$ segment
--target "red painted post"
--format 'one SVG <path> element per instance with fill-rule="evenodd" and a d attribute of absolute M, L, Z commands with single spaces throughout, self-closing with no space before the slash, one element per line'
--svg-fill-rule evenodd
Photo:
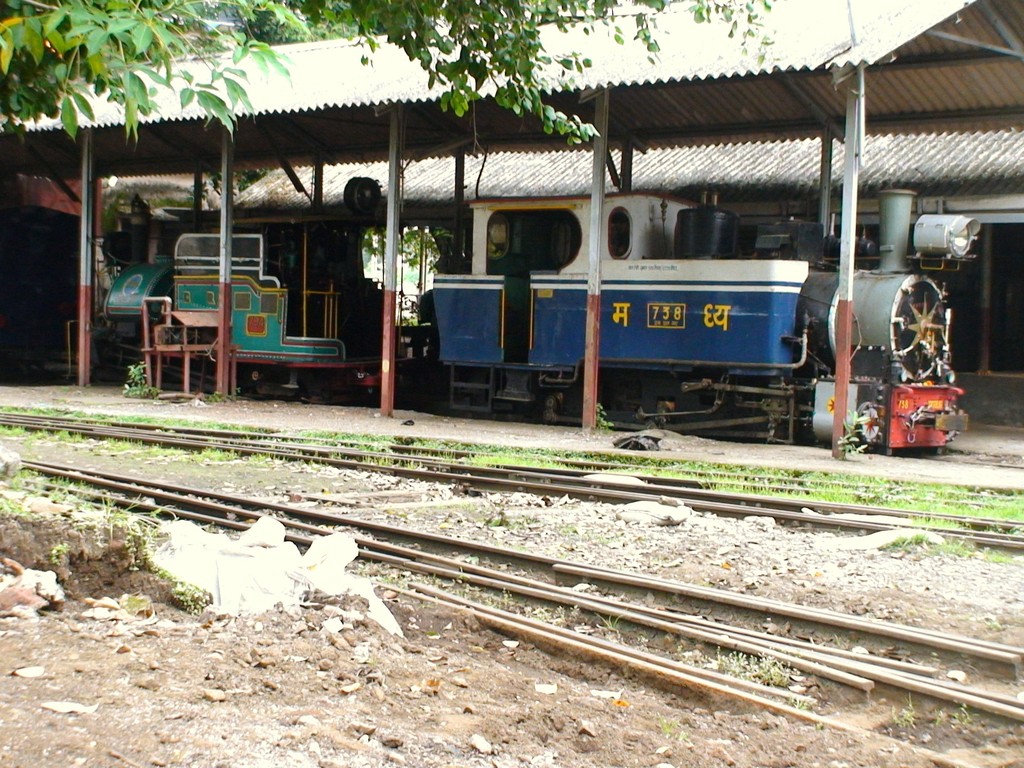
<path fill-rule="evenodd" d="M 396 339 L 395 328 L 396 300 L 396 290 L 385 289 L 383 296 L 383 306 L 384 320 L 381 367 L 381 414 L 386 417 L 391 417 L 394 411 L 395 391 L 395 377 L 394 373 L 396 357 L 395 346 Z"/>
<path fill-rule="evenodd" d="M 384 290 L 382 354 L 381 359 L 381 394 L 380 411 L 382 416 L 391 417 L 394 412 L 396 365 L 396 303 L 398 263 L 401 237 L 399 218 L 400 194 L 400 169 L 402 157 L 402 105 L 393 105 L 390 115 L 389 175 L 388 180 L 384 266 Z"/>
<path fill-rule="evenodd" d="M 837 459 L 845 458 L 841 440 L 845 433 L 845 418 L 850 407 L 848 392 L 851 377 L 851 353 L 853 306 L 853 289 L 859 180 L 865 121 L 865 91 L 864 68 L 862 64 L 856 69 L 855 76 L 846 79 L 847 103 L 840 259 L 836 320 L 835 356 L 836 360 L 832 439 L 832 456 Z"/>
<path fill-rule="evenodd" d="M 602 90 L 596 95 L 594 125 L 597 132 L 594 138 L 593 151 L 591 199 L 589 238 L 587 303 L 583 376 L 583 398 L 582 427 L 587 430 L 592 430 L 597 426 L 600 337 L 601 305 L 601 260 L 604 244 L 602 237 L 603 223 L 605 161 L 607 153 L 607 134 L 610 97 L 608 90 Z"/>
<path fill-rule="evenodd" d="M 88 386 L 91 379 L 91 329 L 93 298 L 93 220 L 95 212 L 93 200 L 96 190 L 93 184 L 94 169 L 93 138 L 92 129 L 84 129 L 81 133 L 81 199 L 79 247 L 78 322 L 77 345 L 78 358 L 77 373 L 77 385 Z"/>
<path fill-rule="evenodd" d="M 222 395 L 229 396 L 233 394 L 231 390 L 232 350 L 231 338 L 232 332 L 231 324 L 232 302 L 231 282 L 233 251 L 233 203 L 234 145 L 231 132 L 224 127 L 222 137 L 222 187 L 220 229 L 218 332 L 216 347 L 216 391 Z M 190 387 L 190 382 L 185 382 L 186 392 Z"/>
<path fill-rule="evenodd" d="M 600 328 L 600 294 L 588 294 L 587 303 L 584 368 L 583 415 L 583 428 L 590 430 L 597 426 L 599 344 Z"/>

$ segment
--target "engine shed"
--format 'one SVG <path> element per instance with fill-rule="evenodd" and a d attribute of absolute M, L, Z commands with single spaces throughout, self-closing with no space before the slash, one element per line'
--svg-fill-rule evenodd
<path fill-rule="evenodd" d="M 640 157 L 676 146 L 718 144 L 770 138 L 797 141 L 818 137 L 818 192 L 813 218 L 828 229 L 837 210 L 831 173 L 837 139 L 851 140 L 850 85 L 854 72 L 877 97 L 878 107 L 866 113 L 872 132 L 913 133 L 958 130 L 996 130 L 1015 123 L 1024 105 L 1020 74 L 1024 26 L 1017 5 L 1004 1 L 927 3 L 908 0 L 894 8 L 866 0 L 856 3 L 858 33 L 824 54 L 825 40 L 811 46 L 799 42 L 808 17 L 796 21 L 780 5 L 776 60 L 761 68 L 739 57 L 723 42 L 717 64 L 698 64 L 684 42 L 686 30 L 665 54 L 656 79 L 641 62 L 617 56 L 618 80 L 605 75 L 599 58 L 591 88 L 610 89 L 613 118 L 603 134 L 608 141 L 593 166 L 606 170 L 592 191 L 603 196 L 606 189 L 634 192 Z M 495 105 L 482 101 L 471 126 L 437 111 L 427 92 L 403 93 L 397 84 L 411 82 L 398 61 L 393 74 L 369 83 L 349 84 L 343 105 L 317 103 L 300 88 L 286 97 L 272 89 L 257 93 L 255 118 L 241 122 L 222 168 L 282 165 L 292 184 L 310 203 L 300 218 L 326 220 L 324 173 L 325 157 L 391 157 L 385 216 L 375 215 L 397 229 L 397 160 L 430 158 L 454 152 L 451 196 L 443 202 L 460 258 L 468 250 L 467 153 L 483 135 L 490 150 L 540 151 L 554 145 L 532 126 L 514 128 Z M 86 168 L 81 151 L 53 126 L 29 130 L 25 150 L 5 137 L 4 174 L 45 174 L 64 184 L 81 170 L 81 196 L 88 210 L 95 181 L 103 176 L 191 170 L 196 177 L 192 223 L 195 230 L 206 227 L 200 181 L 226 157 L 224 137 L 189 116 L 179 114 L 143 125 L 137 145 L 126 147 L 116 118 L 101 113 L 87 132 L 92 168 Z M 327 43 L 292 50 L 298 67 L 317 71 L 344 54 Z M 961 288 L 979 295 L 977 324 L 992 338 L 992 285 L 1010 284 L 997 278 Z M 977 371 L 985 375 L 1013 354 L 1001 342 L 976 345 Z M 1001 214 L 982 242 L 993 255 L 1016 240 L 1011 221 Z M 846 244 L 858 226 L 871 226 L 871 213 L 846 196 L 857 181 L 845 174 L 843 207 L 857 206 L 859 216 L 842 222 Z M 360 126 L 358 141 L 319 130 L 313 124 L 327 115 Z M 588 89 L 570 89 L 552 94 L 553 103 L 574 113 Z M 384 315 L 394 311 L 394 264 L 384 276 Z M 88 368 L 81 365 L 91 329 L 82 320 L 78 342 L 80 379 L 88 379 Z M 83 223 L 83 253 L 99 243 L 100 227 Z M 830 8 L 820 1 L 803 9 L 828 28 Z M 293 169 L 305 161 L 313 171 L 309 190 Z M 400 111 L 404 145 L 390 143 Z M 982 92 L 969 86 L 981 76 L 992 86 Z M 722 190 L 724 183 L 710 176 L 703 185 Z M 78 303 L 93 305 L 92 284 Z M 274 135 L 297 137 L 284 149 Z M 1019 317 L 1006 293 L 1006 312 Z M 861 170 L 847 154 L 844 168 Z M 405 195 L 416 200 L 416 190 L 406 183 Z M 390 367 L 385 329 L 384 368 Z M 933 96 L 941 91 L 945 102 L 937 107 Z M 507 271 L 500 275 L 504 284 L 516 276 Z M 220 209 L 233 210 L 230 194 Z M 406 105 L 401 109 L 380 110 L 381 105 Z M 191 158 L 182 159 L 181 146 L 189 147 Z M 583 354 L 590 357 L 589 329 Z M 588 290 L 593 288 L 593 274 L 587 273 Z M 686 196 L 677 182 L 673 192 Z M 552 298 L 563 289 L 552 285 Z M 922 198 L 921 213 L 931 204 Z M 991 256 L 990 270 L 1001 257 Z"/>

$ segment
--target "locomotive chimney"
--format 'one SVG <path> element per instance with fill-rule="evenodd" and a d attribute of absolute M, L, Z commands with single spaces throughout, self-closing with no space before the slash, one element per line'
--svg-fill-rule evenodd
<path fill-rule="evenodd" d="M 879 247 L 880 259 L 879 270 L 883 272 L 904 272 L 908 271 L 907 251 L 910 227 L 910 218 L 913 201 L 916 195 L 915 191 L 900 189 L 892 189 L 879 192 Z"/>

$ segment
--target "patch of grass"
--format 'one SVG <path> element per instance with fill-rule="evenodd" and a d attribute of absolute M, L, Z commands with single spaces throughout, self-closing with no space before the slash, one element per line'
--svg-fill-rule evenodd
<path fill-rule="evenodd" d="M 664 737 L 685 742 L 690 742 L 690 736 L 683 728 L 682 724 L 677 720 L 664 717 L 660 717 L 658 721 L 658 727 Z"/>
<path fill-rule="evenodd" d="M 69 545 L 65 542 L 56 545 L 52 547 L 48 555 L 48 562 L 55 567 L 59 567 L 65 564 L 66 562 L 69 550 Z"/>
<path fill-rule="evenodd" d="M 929 538 L 926 534 L 922 533 L 896 539 L 892 542 L 882 548 L 887 551 L 906 551 L 920 548 L 930 546 L 930 542 Z"/>
<path fill-rule="evenodd" d="M 974 721 L 974 717 L 973 715 L 966 705 L 961 705 L 957 711 L 952 716 L 953 721 L 958 725 L 962 727 L 969 727 Z"/>
<path fill-rule="evenodd" d="M 186 460 L 191 463 L 204 464 L 226 463 L 240 459 L 239 454 L 232 451 L 213 448 L 208 448 L 198 452 L 191 452 L 186 455 Z"/>
<path fill-rule="evenodd" d="M 134 570 L 156 571 L 153 556 L 156 538 L 160 528 L 160 521 L 147 514 L 133 512 L 121 507 L 105 504 L 103 508 L 103 522 L 107 529 L 106 533 L 109 538 L 117 538 L 123 541 L 129 560 L 129 567 Z"/>
<path fill-rule="evenodd" d="M 15 438 L 23 438 L 31 433 L 23 427 L 9 426 L 0 426 L 0 437 Z"/>
<path fill-rule="evenodd" d="M 986 562 L 1001 564 L 1018 562 L 1019 558 L 1007 552 L 985 548 L 979 551 Z"/>
<path fill-rule="evenodd" d="M 7 517 L 26 518 L 32 518 L 33 514 L 16 501 L 4 497 L 0 497 L 0 514 Z"/>
<path fill-rule="evenodd" d="M 911 728 L 917 723 L 917 713 L 911 696 L 907 696 L 907 705 L 897 711 L 894 707 L 891 716 L 892 724 L 900 728 Z"/>
<path fill-rule="evenodd" d="M 789 685 L 793 672 L 791 668 L 775 658 L 753 656 L 739 652 L 724 654 L 719 653 L 717 660 L 717 669 L 723 673 L 738 678 L 747 680 L 774 687 L 782 688 Z"/>
<path fill-rule="evenodd" d="M 945 540 L 942 544 L 932 545 L 927 548 L 927 555 L 938 556 L 943 555 L 952 557 L 969 558 L 977 555 L 977 549 L 972 543 L 957 539 Z"/>
<path fill-rule="evenodd" d="M 126 372 L 126 381 L 123 388 L 124 397 L 144 399 L 155 399 L 160 393 L 159 389 L 147 383 L 147 376 L 146 365 L 143 361 L 135 364 L 128 366 Z"/>

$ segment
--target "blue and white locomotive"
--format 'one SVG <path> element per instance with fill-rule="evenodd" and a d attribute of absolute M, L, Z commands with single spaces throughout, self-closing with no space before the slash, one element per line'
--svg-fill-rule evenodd
<path fill-rule="evenodd" d="M 791 221 L 759 228 L 752 252 L 740 257 L 738 217 L 729 211 L 654 194 L 617 194 L 606 197 L 602 238 L 599 400 L 607 417 L 619 425 L 651 425 L 706 435 L 793 443 L 817 438 L 828 439 L 819 425 L 832 418 L 837 271 L 825 257 L 821 225 Z M 441 358 L 448 370 L 451 407 L 463 411 L 533 413 L 549 422 L 579 421 L 586 320 L 590 198 L 482 200 L 473 204 L 474 236 L 470 274 L 435 276 L 433 294 Z M 858 272 L 855 281 L 855 353 L 850 402 L 863 417 L 865 438 L 879 449 L 943 446 L 967 421 L 955 404 L 961 391 L 953 386 L 944 291 L 930 278 L 905 270 L 885 271 Z"/>

